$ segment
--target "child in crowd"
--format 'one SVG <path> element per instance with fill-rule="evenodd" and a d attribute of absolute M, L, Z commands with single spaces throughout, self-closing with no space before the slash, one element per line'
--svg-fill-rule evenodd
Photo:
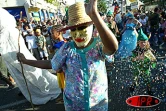
<path fill-rule="evenodd" d="M 151 68 L 155 68 L 156 64 L 156 60 L 157 61 L 155 57 L 152 52 L 152 48 L 151 50 L 150 45 L 148 41 L 148 37 L 143 33 L 142 29 L 139 29 L 138 32 L 139 36 L 138 37 L 138 44 L 137 48 L 133 51 L 132 61 L 133 65 L 133 70 L 134 84 L 130 87 L 130 91 L 133 91 L 135 86 L 137 86 L 141 78 L 142 78 L 144 82 L 146 85 L 148 94 L 152 94 L 151 89 L 150 83 L 151 79 L 150 80 L 151 74 Z"/>
<path fill-rule="evenodd" d="M 52 39 L 58 41 L 54 44 L 53 45 L 53 49 L 51 50 L 55 50 L 55 54 L 65 42 L 67 42 L 65 39 L 64 41 L 63 34 L 62 32 L 59 32 L 59 28 L 60 29 L 64 26 L 60 25 L 54 25 L 51 30 L 52 35 Z M 57 78 L 59 86 L 61 89 L 62 93 L 57 100 L 58 102 L 61 101 L 59 102 L 63 101 L 63 95 L 62 97 L 65 86 L 65 75 L 62 69 L 61 68 L 58 72 L 57 70 Z"/>

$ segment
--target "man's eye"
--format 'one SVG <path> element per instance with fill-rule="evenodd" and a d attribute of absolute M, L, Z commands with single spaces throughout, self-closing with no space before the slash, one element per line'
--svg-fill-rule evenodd
<path fill-rule="evenodd" d="M 71 29 L 71 31 L 76 31 L 76 28 L 72 28 L 74 29 Z"/>
<path fill-rule="evenodd" d="M 83 30 L 87 28 L 87 26 L 81 26 L 76 29 L 80 30 Z"/>

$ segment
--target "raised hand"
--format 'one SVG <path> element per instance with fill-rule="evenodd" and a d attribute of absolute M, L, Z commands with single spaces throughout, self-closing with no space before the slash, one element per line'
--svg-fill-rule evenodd
<path fill-rule="evenodd" d="M 89 3 L 85 4 L 85 7 L 87 15 L 89 15 L 91 18 L 93 15 L 93 14 L 97 13 L 97 0 L 89 0 Z"/>

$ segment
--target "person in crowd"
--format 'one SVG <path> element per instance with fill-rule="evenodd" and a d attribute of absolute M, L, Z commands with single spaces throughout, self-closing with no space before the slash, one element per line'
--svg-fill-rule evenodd
<path fill-rule="evenodd" d="M 33 32 L 34 31 L 30 29 L 26 32 L 28 32 L 28 34 L 25 39 L 28 47 L 27 47 L 29 50 L 37 60 L 40 60 L 40 55 L 39 54 L 38 47 L 37 42 L 36 44 L 37 39 Z"/>
<path fill-rule="evenodd" d="M 52 49 L 50 49 L 55 51 L 55 53 L 59 50 L 61 46 L 63 46 L 64 43 L 67 42 L 64 38 L 63 36 L 63 32 L 59 32 L 59 28 L 60 29 L 64 27 L 61 25 L 54 25 L 51 30 L 52 34 L 52 39 L 56 40 L 57 42 L 54 44 L 53 45 Z M 61 89 L 62 93 L 57 100 L 58 103 L 59 101 L 62 102 L 63 100 L 63 94 L 65 86 L 65 75 L 62 69 L 58 71 L 57 72 L 57 78 L 59 86 Z M 53 52 L 52 54 L 54 54 Z"/>
<path fill-rule="evenodd" d="M 159 48 L 162 49 L 166 49 L 166 19 L 161 19 L 161 23 L 160 32 L 160 37 L 159 35 L 160 39 L 159 39 L 161 44 L 160 44 Z"/>
<path fill-rule="evenodd" d="M 49 33 L 47 28 L 46 25 L 43 25 L 42 28 L 42 35 L 45 37 L 46 41 L 46 46 L 48 54 L 49 55 L 48 58 L 51 59 L 52 58 L 51 54 L 52 55 L 50 51 L 50 47 L 52 47 L 53 46 L 51 36 Z"/>
<path fill-rule="evenodd" d="M 6 65 L 9 70 L 9 72 L 14 79 L 15 83 L 16 81 L 17 86 L 27 100 L 28 101 L 35 105 L 41 105 L 45 104 L 49 101 L 54 99 L 58 97 L 61 92 L 61 91 L 58 85 L 57 78 L 55 75 L 51 74 L 48 70 L 37 68 L 27 65 L 20 63 L 17 59 L 17 52 L 19 52 L 24 53 L 25 57 L 29 58 L 30 59 L 36 60 L 32 54 L 30 52 L 25 45 L 25 44 L 24 40 L 19 31 L 16 27 L 16 21 L 14 17 L 6 10 L 0 7 L 0 14 L 4 16 L 0 16 L 0 52 L 2 57 L 5 62 Z M 24 70 L 22 73 L 22 65 Z M 30 100 L 30 96 L 32 97 L 32 101 Z M 26 85 L 28 85 L 28 91 Z M 26 82 L 25 84 L 25 80 L 26 78 Z M 18 90 L 17 88 L 16 93 Z M 30 95 L 29 93 L 30 90 Z"/>
<path fill-rule="evenodd" d="M 130 91 L 134 91 L 134 88 L 139 85 L 140 79 L 144 79 L 143 80 L 147 88 L 147 92 L 150 96 L 152 94 L 150 82 L 151 80 L 151 68 L 155 68 L 156 66 L 156 62 L 157 62 L 156 58 L 152 52 L 152 50 L 148 41 L 149 38 L 143 33 L 142 29 L 141 28 L 138 32 L 139 36 L 138 37 L 138 44 L 137 48 L 133 51 L 132 59 L 131 57 L 133 68 L 132 66 L 134 82 L 132 86 L 130 87 Z"/>
<path fill-rule="evenodd" d="M 120 8 L 115 16 L 115 21 L 120 32 L 122 29 L 122 20 Z"/>
<path fill-rule="evenodd" d="M 46 45 L 46 41 L 45 37 L 41 34 L 41 30 L 40 29 L 36 29 L 35 34 L 36 32 L 35 36 L 36 34 L 36 43 L 37 43 L 40 56 L 41 60 L 47 60 L 48 58 L 48 54 Z"/>
<path fill-rule="evenodd" d="M 159 45 L 158 40 L 159 42 L 159 24 L 160 20 L 159 9 L 157 6 L 154 10 L 154 13 L 149 16 L 149 22 L 150 28 L 151 36 L 149 40 L 150 44 L 153 46 L 158 46 Z"/>
<path fill-rule="evenodd" d="M 52 36 L 53 41 L 57 41 L 55 42 L 54 42 L 52 47 L 48 48 L 51 50 L 49 51 L 53 53 L 51 55 L 53 56 L 55 52 L 57 52 L 58 49 L 66 42 L 68 42 L 64 39 L 63 34 L 63 32 L 59 32 L 59 28 L 62 28 L 64 26 L 60 25 L 54 25 L 51 30 Z"/>
<path fill-rule="evenodd" d="M 53 26 L 52 20 L 48 20 L 46 23 L 46 25 L 48 29 L 48 32 L 51 36 L 51 32 L 52 24 Z"/>
<path fill-rule="evenodd" d="M 69 18 L 68 27 L 61 29 L 61 31 L 71 29 L 71 36 L 73 41 L 65 43 L 55 54 L 51 61 L 43 61 L 29 60 L 25 58 L 23 54 L 19 53 L 17 54 L 18 58 L 22 63 L 31 65 L 31 66 L 43 68 L 48 69 L 52 68 L 56 71 L 62 68 L 65 73 L 65 80 L 66 82 L 64 92 L 64 103 L 66 111 L 82 110 L 89 111 L 89 110 L 96 111 L 108 111 L 108 89 L 107 76 L 105 66 L 105 59 L 111 62 L 113 55 L 118 48 L 118 42 L 115 36 L 102 19 L 97 11 L 97 0 L 90 0 L 90 3 L 85 5 L 84 2 L 78 2 L 74 4 L 69 7 Z M 92 38 L 93 27 L 92 22 L 95 25 L 99 32 L 100 38 Z"/>
<path fill-rule="evenodd" d="M 146 34 L 147 30 L 146 32 L 147 26 L 147 22 L 148 22 L 146 18 L 145 19 L 146 15 L 144 13 L 140 15 L 140 17 L 139 21 L 142 25 L 142 29 L 145 34 Z"/>
<path fill-rule="evenodd" d="M 31 23 L 31 25 L 33 29 L 37 26 L 37 23 L 34 19 Z"/>
<path fill-rule="evenodd" d="M 135 19 L 133 14 L 130 12 L 129 12 L 125 15 L 129 18 L 128 19 L 123 30 L 121 32 L 122 36 L 122 40 L 121 41 L 117 52 L 115 56 L 117 59 L 121 59 L 130 57 L 132 55 L 132 51 L 136 48 L 137 44 L 137 40 L 138 34 L 136 30 L 137 29 L 141 27 L 141 23 L 136 19 Z"/>
<path fill-rule="evenodd" d="M 24 39 L 28 34 L 28 32 L 27 32 L 29 28 L 28 25 L 23 25 L 22 37 L 23 35 Z"/>
<path fill-rule="evenodd" d="M 7 91 L 11 91 L 10 90 L 15 88 L 16 87 L 16 83 L 12 77 L 11 77 L 10 73 L 9 73 L 7 68 L 1 55 L 0 53 L 0 79 L 1 79 L 6 82 L 9 86 L 7 90 Z"/>
<path fill-rule="evenodd" d="M 49 36 L 48 30 L 46 25 L 42 25 L 41 27 L 42 35 L 45 36 Z"/>
<path fill-rule="evenodd" d="M 32 27 L 30 23 L 28 21 L 27 17 L 23 17 L 22 20 L 22 26 L 26 25 L 27 27 L 28 25 L 28 29 L 32 29 Z"/>
<path fill-rule="evenodd" d="M 118 41 L 120 41 L 120 37 L 118 36 L 119 32 L 116 22 L 114 21 L 114 17 L 112 16 L 114 16 L 112 11 L 108 11 L 107 16 L 107 25 L 112 32 L 113 32 L 116 37 L 117 37 Z"/>
<path fill-rule="evenodd" d="M 122 13 L 121 17 L 122 19 L 122 29 L 124 27 L 127 20 L 127 16 L 126 18 L 125 13 Z"/>

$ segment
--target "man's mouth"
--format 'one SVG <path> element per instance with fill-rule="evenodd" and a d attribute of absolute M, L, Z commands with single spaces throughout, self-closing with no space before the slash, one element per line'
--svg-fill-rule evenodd
<path fill-rule="evenodd" d="M 82 42 L 86 40 L 83 38 L 76 38 L 75 41 L 78 42 Z"/>

